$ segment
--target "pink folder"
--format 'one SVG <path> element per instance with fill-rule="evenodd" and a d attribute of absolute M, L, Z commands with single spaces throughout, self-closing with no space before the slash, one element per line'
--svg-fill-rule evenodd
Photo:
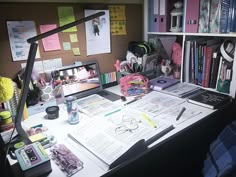
<path fill-rule="evenodd" d="M 168 28 L 167 19 L 168 15 L 167 17 L 167 0 L 160 0 L 159 5 L 160 9 L 159 13 L 160 11 L 159 15 L 160 13 L 159 18 L 159 31 L 162 32 L 166 32 L 170 29 L 166 29 Z"/>
<path fill-rule="evenodd" d="M 199 16 L 199 10 L 200 0 L 186 0 L 186 13 L 185 28 L 185 32 L 197 33 L 198 32 Z"/>

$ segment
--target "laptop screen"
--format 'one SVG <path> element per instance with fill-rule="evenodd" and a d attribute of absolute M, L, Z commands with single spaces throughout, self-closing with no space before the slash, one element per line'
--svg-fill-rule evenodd
<path fill-rule="evenodd" d="M 60 79 L 62 83 L 62 87 L 63 91 L 65 97 L 70 96 L 75 96 L 78 98 L 89 95 L 95 93 L 101 89 L 102 87 L 100 80 L 100 75 L 98 63 L 95 61 L 90 61 L 92 62 L 87 62 L 80 65 L 79 66 L 75 65 L 59 69 Z"/>

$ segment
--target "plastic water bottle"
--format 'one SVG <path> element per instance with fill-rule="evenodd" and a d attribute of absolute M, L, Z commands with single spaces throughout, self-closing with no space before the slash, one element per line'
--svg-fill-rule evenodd
<path fill-rule="evenodd" d="M 75 124 L 79 123 L 79 110 L 78 105 L 75 100 L 75 98 L 70 96 L 70 98 L 69 96 L 66 100 L 67 111 L 68 115 L 68 120 L 70 124 Z"/>

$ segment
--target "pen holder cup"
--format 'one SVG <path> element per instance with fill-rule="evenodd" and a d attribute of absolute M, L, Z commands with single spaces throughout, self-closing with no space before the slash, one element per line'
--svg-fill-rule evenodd
<path fill-rule="evenodd" d="M 75 124 L 79 123 L 79 108 L 77 103 L 74 98 L 75 97 L 68 97 L 66 100 L 66 104 L 68 116 L 68 120 L 70 124 Z"/>

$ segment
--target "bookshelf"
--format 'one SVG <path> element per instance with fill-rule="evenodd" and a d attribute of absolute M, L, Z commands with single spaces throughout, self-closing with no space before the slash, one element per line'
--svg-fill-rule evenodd
<path fill-rule="evenodd" d="M 192 84 L 200 86 L 210 90 L 224 93 L 229 95 L 235 98 L 236 88 L 236 63 L 234 61 L 236 57 L 235 49 L 233 55 L 233 61 L 228 68 L 227 62 L 225 62 L 227 66 L 226 71 L 230 73 L 228 73 L 228 77 L 229 82 L 227 86 L 228 88 L 224 90 L 220 89 L 220 86 L 225 82 L 219 82 L 219 77 L 220 79 L 223 72 L 223 69 L 221 73 L 222 65 L 218 67 L 217 78 L 217 82 L 215 87 L 210 87 L 207 81 L 207 84 L 196 83 L 190 80 L 186 80 L 186 75 L 190 77 L 191 73 L 186 71 L 186 66 L 193 67 L 187 60 L 186 53 L 186 41 L 201 40 L 204 42 L 198 42 L 205 47 L 205 44 L 201 44 L 211 39 L 222 39 L 222 43 L 219 43 L 219 48 L 216 49 L 222 57 L 223 61 L 225 61 L 220 51 L 220 47 L 223 42 L 230 40 L 235 48 L 236 39 L 236 35 L 233 31 L 223 32 L 225 33 L 218 32 L 200 32 L 200 27 L 195 27 L 195 31 L 186 27 L 186 22 L 189 18 L 188 13 L 187 4 L 190 0 L 183 0 L 183 28 L 181 32 L 170 32 L 170 19 L 170 13 L 174 7 L 173 4 L 177 2 L 176 0 L 149 0 L 144 2 L 144 40 L 149 42 L 153 37 L 160 38 L 172 36 L 175 36 L 178 43 L 181 44 L 182 49 L 181 68 L 181 76 L 180 78 L 181 82 L 188 82 Z M 166 25 L 166 31 L 164 31 L 157 26 L 161 25 L 160 18 L 164 16 L 164 20 L 167 20 Z M 200 16 L 202 12 L 200 12 L 201 4 L 203 0 L 199 0 L 198 18 L 197 22 L 201 21 Z M 210 73 L 213 59 L 209 61 L 208 71 L 209 79 L 212 77 Z M 208 24 L 209 30 L 210 31 L 210 21 Z M 205 68 L 201 71 L 205 74 Z M 203 47 L 201 50 L 205 52 L 206 51 Z M 206 61 L 205 56 L 204 61 L 204 65 Z M 198 22 L 196 25 L 201 26 Z M 208 8 L 210 10 L 210 3 Z M 211 14 L 208 12 L 205 13 L 209 13 L 209 17 Z M 152 5 L 158 5 L 155 7 Z M 212 52 L 211 59 L 213 54 Z"/>

